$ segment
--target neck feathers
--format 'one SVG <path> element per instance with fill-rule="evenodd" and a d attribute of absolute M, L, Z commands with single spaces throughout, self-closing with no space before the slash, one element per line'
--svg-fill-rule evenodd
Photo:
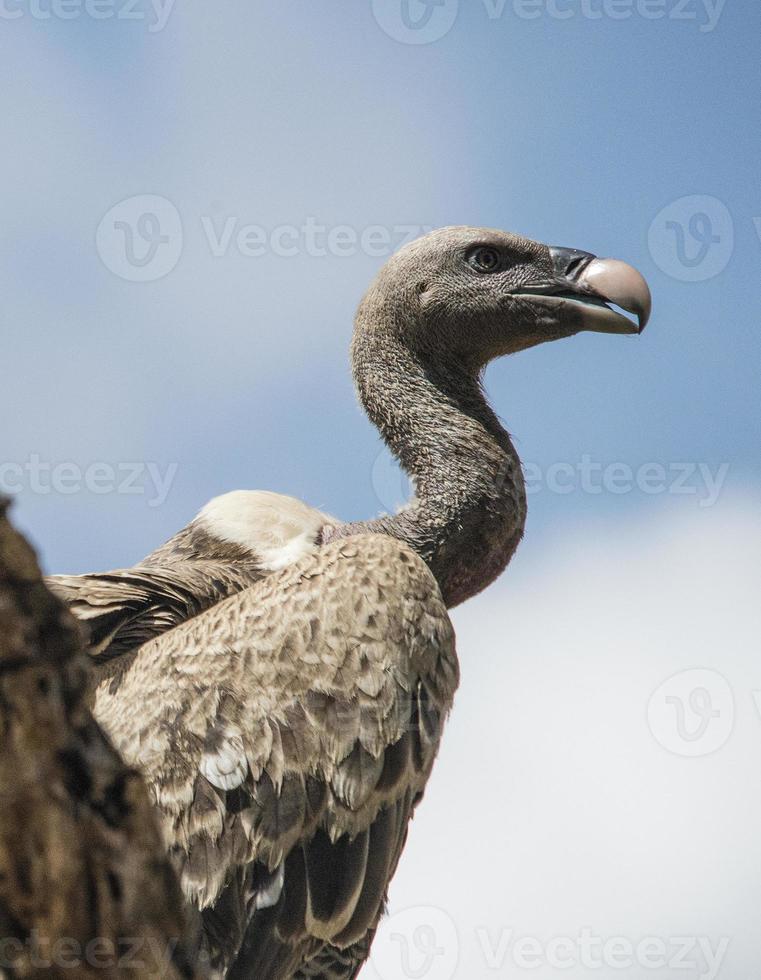
<path fill-rule="evenodd" d="M 499 575 L 511 558 L 523 532 L 526 513 L 525 491 L 519 459 L 508 435 L 485 400 L 478 377 L 467 370 L 447 363 L 432 351 L 416 352 L 401 337 L 399 322 L 385 323 L 376 316 L 367 323 L 367 303 L 360 311 L 352 351 L 354 377 L 363 407 L 415 485 L 415 498 L 396 515 L 385 515 L 373 521 L 346 525 L 340 533 L 387 533 L 407 542 L 426 560 L 438 581 L 448 606 L 453 606 L 482 590 Z"/>

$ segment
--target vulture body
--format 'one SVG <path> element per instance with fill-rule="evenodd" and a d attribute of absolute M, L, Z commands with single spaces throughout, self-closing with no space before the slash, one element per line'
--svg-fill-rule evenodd
<path fill-rule="evenodd" d="M 630 266 L 488 229 L 448 228 L 405 246 L 383 269 L 358 310 L 352 349 L 353 373 L 362 405 L 415 483 L 415 498 L 397 514 L 345 525 L 289 497 L 241 490 L 212 500 L 191 524 L 133 569 L 97 575 L 56 577 L 51 581 L 89 631 L 94 712 L 127 762 L 139 768 L 148 782 L 198 930 L 199 954 L 216 977 L 280 980 L 314 977 L 343 980 L 356 976 L 367 956 L 414 809 L 421 798 L 459 679 L 454 636 L 447 609 L 480 591 L 500 574 L 520 541 L 525 520 L 525 493 L 518 455 L 481 391 L 481 371 L 492 358 L 584 330 L 628 334 L 639 333 L 649 316 L 650 296 L 644 281 Z M 610 307 L 611 302 L 637 315 L 637 323 Z"/>

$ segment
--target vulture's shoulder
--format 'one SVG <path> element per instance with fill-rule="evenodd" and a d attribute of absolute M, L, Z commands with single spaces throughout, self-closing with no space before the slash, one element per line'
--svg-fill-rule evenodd
<path fill-rule="evenodd" d="M 249 910 L 239 929 L 241 943 L 252 918 L 267 909 L 267 924 L 254 932 L 286 950 L 311 942 L 327 942 L 343 948 L 363 939 L 375 924 L 406 833 L 407 821 L 428 777 L 458 681 L 453 629 L 438 587 L 426 564 L 407 546 L 386 536 L 368 535 L 336 540 L 139 648 L 117 684 L 102 683 L 95 695 L 95 713 L 125 758 L 145 772 L 161 812 L 166 839 L 177 858 L 186 895 L 212 918 L 240 908 Z M 256 964 L 256 950 L 248 950 L 246 964 Z"/>
<path fill-rule="evenodd" d="M 321 529 L 335 520 L 295 498 L 265 491 L 236 490 L 215 498 L 185 527 L 134 567 L 101 573 L 51 576 L 47 581 L 53 591 L 65 601 L 84 627 L 89 652 L 94 661 L 102 665 L 186 621 L 273 572 L 278 571 L 316 549 Z"/>

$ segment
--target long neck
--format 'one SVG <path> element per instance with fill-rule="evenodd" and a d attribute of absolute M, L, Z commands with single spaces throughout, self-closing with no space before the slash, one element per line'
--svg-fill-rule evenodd
<path fill-rule="evenodd" d="M 379 329 L 377 324 L 358 324 L 353 349 L 353 368 L 358 392 L 365 410 L 413 482 L 416 497 L 397 514 L 343 526 L 339 534 L 385 533 L 405 541 L 428 562 L 450 607 L 481 591 L 503 571 L 522 536 L 526 513 L 525 491 L 520 461 L 508 435 L 485 400 L 477 373 L 439 363 L 434 353 L 414 354 L 393 329 Z"/>

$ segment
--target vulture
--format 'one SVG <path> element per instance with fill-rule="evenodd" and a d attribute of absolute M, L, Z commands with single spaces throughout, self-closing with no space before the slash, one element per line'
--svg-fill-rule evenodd
<path fill-rule="evenodd" d="M 642 275 L 625 263 L 572 249 L 551 247 L 499 230 L 451 226 L 407 244 L 385 264 L 357 309 L 351 352 L 353 374 L 362 407 L 413 482 L 414 498 L 396 514 L 345 524 L 292 498 L 259 491 L 234 491 L 208 503 L 190 524 L 135 567 L 111 573 L 54 577 L 51 584 L 85 626 L 92 663 L 91 698 L 95 716 L 125 760 L 145 774 L 197 933 L 198 955 L 213 977 L 266 980 L 355 978 L 367 957 L 414 810 L 422 796 L 458 682 L 458 662 L 448 609 L 479 593 L 504 570 L 521 538 L 527 513 L 522 468 L 511 439 L 486 401 L 480 380 L 487 364 L 495 358 L 586 330 L 625 335 L 641 333 L 650 315 L 651 297 Z"/>

